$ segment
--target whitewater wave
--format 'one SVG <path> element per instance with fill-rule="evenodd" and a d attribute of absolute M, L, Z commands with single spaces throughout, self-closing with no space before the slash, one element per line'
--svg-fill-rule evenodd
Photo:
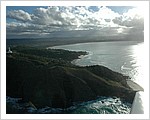
<path fill-rule="evenodd" d="M 12 98 L 8 96 L 6 98 L 7 105 L 11 106 L 15 111 L 24 114 L 22 113 L 31 114 L 129 114 L 131 110 L 131 104 L 122 102 L 120 99 L 121 98 L 113 97 L 115 98 L 107 97 L 99 97 L 98 99 L 86 102 L 78 103 L 74 103 L 74 105 L 66 109 L 58 108 L 53 108 L 46 106 L 42 108 L 38 109 L 34 107 L 31 103 L 26 103 L 18 102 L 22 99 L 20 98 Z M 9 111 L 10 112 L 8 109 L 11 109 L 9 108 L 11 107 L 7 108 L 7 112 Z"/>
<path fill-rule="evenodd" d="M 123 71 L 124 70 L 131 70 L 133 68 L 127 67 L 126 62 L 121 66 L 121 70 Z"/>

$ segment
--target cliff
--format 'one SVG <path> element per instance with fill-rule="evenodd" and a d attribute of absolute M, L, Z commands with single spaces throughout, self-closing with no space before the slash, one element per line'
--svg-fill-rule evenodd
<path fill-rule="evenodd" d="M 127 77 L 119 73 L 113 71 L 103 66 L 97 66 L 99 65 L 85 67 L 81 67 L 71 64 L 71 60 L 78 58 L 78 56 L 82 54 L 86 54 L 86 52 L 77 52 L 62 50 L 56 50 L 50 49 L 48 50 L 44 49 L 40 49 L 28 47 L 13 47 L 13 54 L 7 55 L 6 62 L 6 92 L 7 96 L 16 97 L 21 97 L 23 101 L 30 101 L 35 107 L 39 108 L 45 106 L 56 108 L 66 108 L 72 106 L 76 102 L 81 102 L 95 99 L 99 96 L 108 96 L 112 97 L 114 96 L 119 97 L 128 102 L 132 103 L 135 92 L 128 85 L 126 81 Z"/>

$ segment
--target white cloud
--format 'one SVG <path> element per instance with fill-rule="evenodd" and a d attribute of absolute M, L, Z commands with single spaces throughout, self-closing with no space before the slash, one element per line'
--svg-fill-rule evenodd
<path fill-rule="evenodd" d="M 66 33 L 65 31 L 72 31 L 71 34 L 77 36 L 78 32 L 83 33 L 79 35 L 78 36 L 82 36 L 82 34 L 86 35 L 87 37 L 91 34 L 91 35 L 100 36 L 107 36 L 109 33 L 109 36 L 115 35 L 130 34 L 143 34 L 144 26 L 144 18 L 143 18 L 141 10 L 139 8 L 135 8 L 131 9 L 127 12 L 121 15 L 120 14 L 113 11 L 109 8 L 105 7 L 95 7 L 97 11 L 93 11 L 91 7 L 87 7 L 81 6 L 76 7 L 68 6 L 70 7 L 60 6 L 50 6 L 52 7 L 42 8 L 43 7 L 37 8 L 31 13 L 30 14 L 22 10 L 16 10 L 8 11 L 7 13 L 7 17 L 13 19 L 14 19 L 18 22 L 11 22 L 7 23 L 7 33 L 16 33 L 18 32 L 34 34 L 37 33 L 49 36 L 52 35 L 52 32 L 63 31 L 62 33 Z M 74 32 L 75 34 L 72 33 Z"/>
<path fill-rule="evenodd" d="M 120 16 L 115 18 L 114 20 L 113 18 L 113 22 L 122 26 L 131 27 L 137 27 L 135 28 L 140 27 L 144 29 L 144 19 L 143 14 L 145 13 L 141 14 L 143 13 L 139 10 L 140 9 L 135 8 L 131 9 L 127 12 Z"/>
<path fill-rule="evenodd" d="M 58 26 L 62 25 L 71 26 L 71 25 L 79 27 L 80 26 L 84 27 L 85 24 L 85 26 L 90 25 L 90 26 L 93 25 L 98 26 L 107 24 L 104 22 L 111 22 L 111 20 L 119 14 L 112 11 L 106 7 L 103 7 L 96 12 L 92 12 L 88 10 L 88 7 L 62 7 L 62 8 L 55 6 L 51 6 L 53 7 L 43 8 L 38 8 L 35 10 L 34 10 L 33 14 L 30 14 L 25 12 L 21 10 L 16 11 L 18 10 L 10 11 L 8 12 L 7 17 L 18 20 L 19 21 L 29 22 L 29 19 L 33 24 L 50 25 L 58 25 Z"/>
<path fill-rule="evenodd" d="M 31 17 L 30 14 L 22 10 L 16 10 L 12 11 L 8 11 L 7 16 L 7 17 L 15 19 L 21 21 L 25 22 L 30 21 L 31 21 Z"/>

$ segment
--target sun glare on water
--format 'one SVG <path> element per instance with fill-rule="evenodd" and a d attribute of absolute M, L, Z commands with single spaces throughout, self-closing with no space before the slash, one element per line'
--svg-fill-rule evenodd
<path fill-rule="evenodd" d="M 135 61 L 134 59 L 135 64 L 134 65 L 136 70 L 134 71 L 137 71 L 135 75 L 134 75 L 136 83 L 138 83 L 140 85 L 144 88 L 144 82 L 146 81 L 143 81 L 144 75 L 143 77 L 144 65 L 144 61 L 143 63 L 144 59 L 144 53 L 143 55 L 144 49 L 144 44 L 142 43 L 138 44 L 137 46 L 133 46 L 132 48 L 133 56 L 131 57 L 134 57 Z"/>

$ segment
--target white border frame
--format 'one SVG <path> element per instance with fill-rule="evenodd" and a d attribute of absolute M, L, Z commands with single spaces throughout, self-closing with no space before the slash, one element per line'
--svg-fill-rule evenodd
<path fill-rule="evenodd" d="M 149 1 L 1 1 L 1 118 L 4 119 L 52 119 L 120 119 L 137 119 L 135 118 L 142 119 L 149 119 Z M 145 13 L 144 26 L 144 43 L 145 47 L 144 49 L 145 59 L 144 63 L 145 67 L 145 75 L 144 80 L 148 80 L 146 81 L 144 90 L 145 96 L 145 101 L 143 101 L 147 104 L 145 105 L 144 114 L 122 114 L 118 115 L 118 114 L 113 115 L 109 114 L 83 114 L 6 114 L 6 6 L 48 6 L 46 5 L 53 6 L 99 6 L 97 5 L 106 6 L 121 6 L 119 5 L 126 6 L 144 6 Z"/>

